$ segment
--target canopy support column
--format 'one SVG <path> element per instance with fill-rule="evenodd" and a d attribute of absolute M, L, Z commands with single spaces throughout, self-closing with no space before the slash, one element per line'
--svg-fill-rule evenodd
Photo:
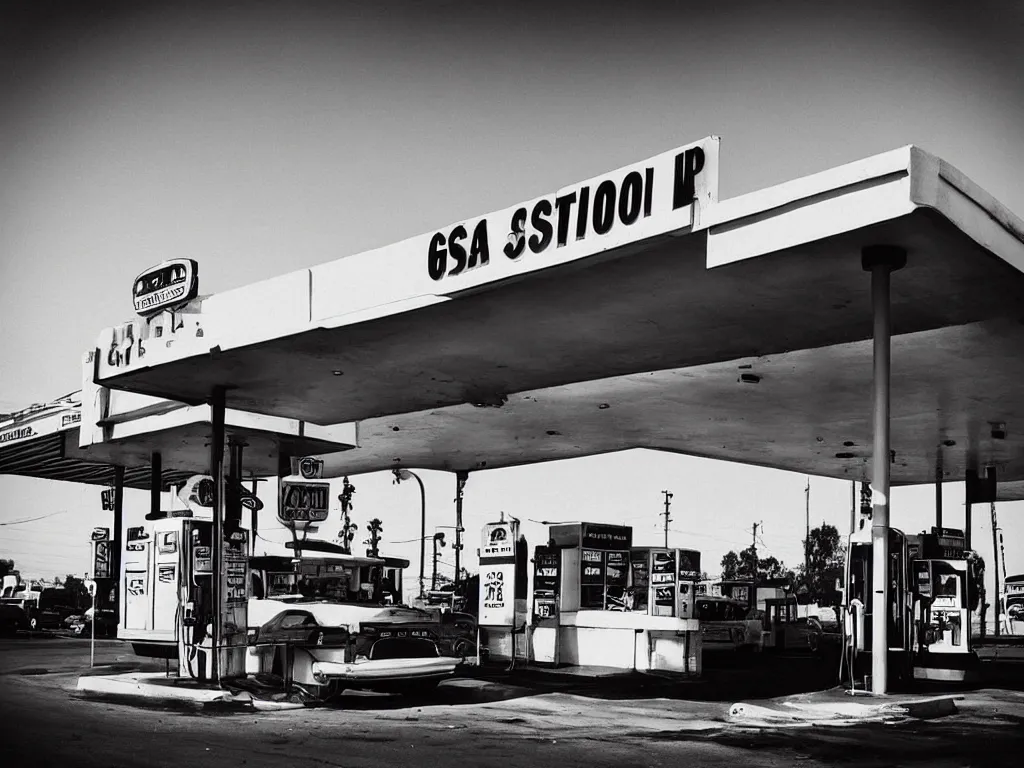
<path fill-rule="evenodd" d="M 906 264 L 906 252 L 901 248 L 886 246 L 872 246 L 862 250 L 862 267 L 871 274 L 873 330 L 873 449 L 871 483 L 872 487 L 872 586 L 871 624 L 872 694 L 886 695 L 888 679 L 888 640 L 887 636 L 889 599 L 888 558 L 890 471 L 890 365 L 891 355 L 890 274 Z"/>
<path fill-rule="evenodd" d="M 114 607 L 120 625 L 123 594 L 122 554 L 124 546 L 124 520 L 123 505 L 125 468 L 121 466 L 114 466 L 113 535 L 110 550 L 111 567 L 110 575 L 115 586 L 114 591 Z"/>
<path fill-rule="evenodd" d="M 212 431 L 210 465 L 214 494 L 213 504 L 212 547 L 212 568 L 213 572 L 211 581 L 213 602 L 211 675 L 215 683 L 219 685 L 221 680 L 220 654 L 223 637 L 223 568 L 224 533 L 223 528 L 225 512 L 225 466 L 224 457 L 226 394 L 223 387 L 214 387 L 211 396 L 211 420 Z"/>
<path fill-rule="evenodd" d="M 162 463 L 162 455 L 158 452 L 151 453 L 150 492 L 150 513 L 156 520 L 161 510 Z"/>

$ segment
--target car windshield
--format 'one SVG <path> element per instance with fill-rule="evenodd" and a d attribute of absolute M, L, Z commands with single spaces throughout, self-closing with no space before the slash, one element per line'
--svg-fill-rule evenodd
<path fill-rule="evenodd" d="M 323 575 L 287 573 L 268 573 L 266 581 L 260 580 L 262 586 L 265 582 L 265 598 L 287 602 L 317 602 L 339 604 L 382 605 L 387 603 L 398 604 L 400 596 L 388 579 L 373 581 L 375 575 L 347 569 L 340 572 Z"/>
<path fill-rule="evenodd" d="M 73 605 L 73 601 L 69 592 L 64 589 L 44 589 L 39 598 L 39 605 L 41 609 L 62 606 L 69 606 Z"/>
<path fill-rule="evenodd" d="M 739 619 L 739 611 L 737 605 L 729 601 L 717 600 L 698 600 L 695 606 L 695 614 L 697 619 L 704 621 L 732 621 Z"/>

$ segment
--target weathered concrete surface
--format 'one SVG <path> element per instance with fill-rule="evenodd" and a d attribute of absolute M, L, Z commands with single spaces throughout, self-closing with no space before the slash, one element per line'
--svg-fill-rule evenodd
<path fill-rule="evenodd" d="M 78 680 L 77 670 L 33 675 L 16 674 L 19 669 L 70 670 L 88 663 L 88 644 L 81 641 L 11 642 L 0 644 L 0 760 L 4 765 L 43 766 L 51 765 L 196 767 L 314 765 L 464 768 L 468 765 L 533 768 L 538 765 L 623 768 L 689 765 L 761 768 L 788 765 L 892 766 L 915 763 L 940 768 L 969 765 L 1017 765 L 1024 742 L 1024 701 L 1019 693 L 989 690 L 958 701 L 958 714 L 934 720 L 790 728 L 751 727 L 728 722 L 729 702 L 684 701 L 657 694 L 602 698 L 595 692 L 538 692 L 531 687 L 464 679 L 443 684 L 434 703 L 377 695 L 347 695 L 337 706 L 289 711 L 209 715 L 82 700 L 70 696 Z M 99 661 L 110 664 L 125 655 L 115 642 L 103 646 Z"/>

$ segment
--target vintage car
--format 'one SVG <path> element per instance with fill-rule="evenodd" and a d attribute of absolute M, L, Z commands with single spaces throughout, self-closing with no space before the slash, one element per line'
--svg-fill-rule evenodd
<path fill-rule="evenodd" d="M 722 596 L 704 595 L 697 598 L 694 605 L 694 616 L 700 623 L 701 638 L 703 651 L 713 653 L 723 651 L 742 654 L 759 653 L 762 647 L 762 629 L 761 622 L 755 618 L 748 617 L 746 607 L 741 601 Z"/>
<path fill-rule="evenodd" d="M 315 688 L 318 695 L 323 696 L 348 688 L 400 693 L 422 693 L 434 688 L 443 680 L 454 676 L 465 660 L 460 657 L 442 655 L 439 645 L 444 631 L 435 615 L 414 608 L 276 599 L 249 600 L 249 630 L 250 662 L 246 671 L 278 674 L 287 681 Z"/>
<path fill-rule="evenodd" d="M 29 630 L 29 622 L 28 615 L 19 601 L 9 600 L 5 599 L 0 602 L 0 636 L 13 636 L 19 631 L 25 631 Z"/>
<path fill-rule="evenodd" d="M 117 637 L 117 612 L 111 609 L 101 609 L 97 611 L 91 608 L 81 614 L 77 614 L 67 617 L 64 621 L 65 628 L 76 635 L 90 636 L 93 632 L 92 623 L 95 618 L 95 636 L 100 638 L 107 637 Z"/>
<path fill-rule="evenodd" d="M 798 604 L 795 597 L 789 596 L 781 598 L 766 599 L 764 614 L 764 648 L 791 653 L 820 653 L 825 632 L 822 624 L 816 617 L 799 617 L 798 612 Z"/>
<path fill-rule="evenodd" d="M 287 682 L 313 688 L 322 697 L 347 688 L 406 693 L 424 692 L 455 675 L 475 646 L 468 645 L 469 638 L 475 639 L 475 621 L 460 614 L 444 614 L 396 604 L 381 604 L 395 594 L 374 594 L 375 561 L 326 551 L 324 558 L 304 557 L 296 572 L 290 559 L 270 557 L 254 559 L 252 563 L 263 587 L 263 596 L 248 600 L 249 651 L 246 671 L 251 674 L 269 673 L 281 676 Z"/>

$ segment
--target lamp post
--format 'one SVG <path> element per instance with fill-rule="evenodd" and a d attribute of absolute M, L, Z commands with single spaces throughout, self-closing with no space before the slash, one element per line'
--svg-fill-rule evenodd
<path fill-rule="evenodd" d="M 419 586 L 419 597 L 423 598 L 425 589 L 425 542 L 426 538 L 425 495 L 425 491 L 423 483 L 417 474 L 409 470 L 396 468 L 392 471 L 395 477 L 395 483 L 399 483 L 404 480 L 415 479 L 419 485 L 421 500 L 421 526 L 420 549 Z"/>

